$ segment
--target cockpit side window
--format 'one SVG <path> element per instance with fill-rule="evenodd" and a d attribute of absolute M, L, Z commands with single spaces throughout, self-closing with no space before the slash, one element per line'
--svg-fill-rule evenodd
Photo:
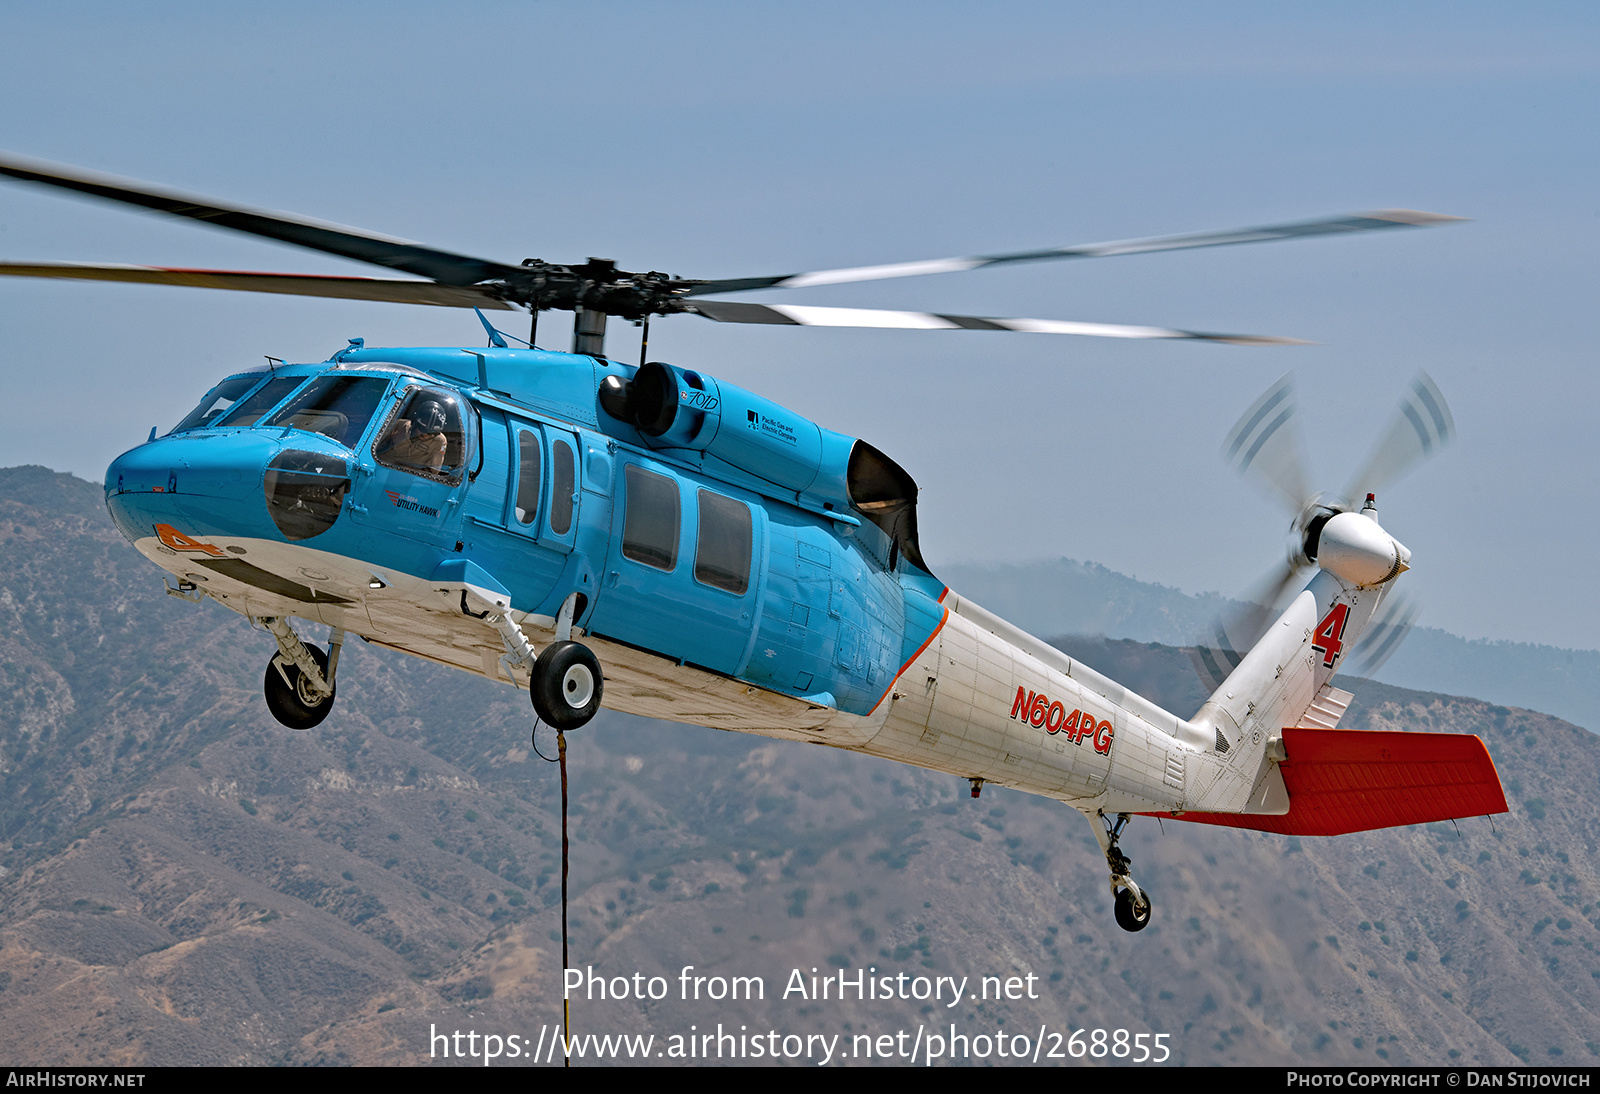
<path fill-rule="evenodd" d="M 389 384 L 388 379 L 343 375 L 325 375 L 315 380 L 286 406 L 264 423 L 269 426 L 285 426 L 325 435 L 350 449 L 357 444 L 375 413 Z"/>
<path fill-rule="evenodd" d="M 175 434 L 216 424 L 218 419 L 235 407 L 240 399 L 259 384 L 264 377 L 258 374 L 231 378 L 223 381 L 208 391 L 197 406 L 170 432 Z"/>
<path fill-rule="evenodd" d="M 213 424 L 220 426 L 235 427 L 252 426 L 305 380 L 304 376 L 274 377 L 235 405 Z"/>
<path fill-rule="evenodd" d="M 468 458 L 469 444 L 460 400 L 456 393 L 441 388 L 412 388 L 405 393 L 398 411 L 386 425 L 373 446 L 373 453 L 379 464 L 453 484 L 458 483 Z"/>

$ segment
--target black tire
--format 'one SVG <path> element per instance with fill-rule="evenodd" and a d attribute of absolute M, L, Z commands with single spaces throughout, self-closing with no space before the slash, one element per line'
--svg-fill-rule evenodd
<path fill-rule="evenodd" d="M 1141 907 L 1136 907 L 1131 889 L 1118 889 L 1115 897 L 1114 910 L 1115 920 L 1124 931 L 1135 932 L 1143 930 L 1150 922 L 1153 910 L 1147 894 Z"/>
<path fill-rule="evenodd" d="M 309 730 L 320 724 L 332 709 L 337 690 L 314 705 L 303 692 L 300 669 L 292 663 L 286 665 L 287 685 L 273 660 L 269 661 L 264 680 L 264 694 L 269 711 L 282 725 L 295 730 Z M 326 654 L 315 646 L 306 646 L 320 671 L 326 676 L 328 662 Z"/>
<path fill-rule="evenodd" d="M 557 730 L 576 729 L 586 724 L 600 709 L 603 691 L 603 677 L 598 659 L 588 648 L 576 642 L 555 642 L 539 654 L 532 673 L 530 692 L 535 711 L 542 720 Z"/>

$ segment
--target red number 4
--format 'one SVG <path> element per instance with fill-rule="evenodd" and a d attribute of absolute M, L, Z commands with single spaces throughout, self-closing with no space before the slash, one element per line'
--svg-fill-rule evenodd
<path fill-rule="evenodd" d="M 1324 651 L 1323 664 L 1329 668 L 1333 665 L 1342 648 L 1341 636 L 1345 626 L 1348 614 L 1348 605 L 1338 602 L 1318 625 L 1314 634 L 1313 647 Z"/>

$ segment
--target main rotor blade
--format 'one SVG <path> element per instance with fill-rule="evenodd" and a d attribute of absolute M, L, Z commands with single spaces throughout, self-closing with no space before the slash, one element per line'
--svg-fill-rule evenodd
<path fill-rule="evenodd" d="M 45 163 L 0 155 L 0 175 L 69 190 L 150 209 L 426 277 L 447 285 L 468 285 L 505 275 L 516 269 L 499 263 L 440 251 L 399 239 L 284 214 L 228 206 L 118 178 L 94 174 Z"/>
<path fill-rule="evenodd" d="M 748 303 L 697 301 L 685 309 L 718 322 L 755 324 L 941 330 L 987 330 L 1142 339 L 1187 339 L 1248 345 L 1307 344 L 1298 340 L 1268 336 L 1214 333 L 1154 327 L 1102 324 L 1027 318 L 988 318 L 920 312 L 826 307 L 769 305 Z"/>
<path fill-rule="evenodd" d="M 963 271 L 991 266 L 1050 260 L 1105 257 L 1399 228 L 1428 226 L 1465 219 L 1420 211 L 1392 209 L 1248 228 L 1089 244 L 1002 254 L 936 259 L 819 271 L 778 276 L 708 281 L 690 288 L 687 295 L 699 296 L 767 288 L 797 288 Z"/>
<path fill-rule="evenodd" d="M 430 282 L 353 277 L 151 267 L 127 265 L 98 265 L 59 263 L 0 263 L 0 276 L 13 276 L 172 285 L 178 286 L 455 307 L 512 310 L 512 306 L 476 287 L 446 285 Z"/>
<path fill-rule="evenodd" d="M 1264 393 L 1236 422 L 1223 444 L 1222 455 L 1240 475 L 1257 479 L 1284 502 L 1291 517 L 1298 517 L 1311 495 L 1306 474 L 1300 432 L 1295 423 L 1296 412 L 1291 377 L 1286 375 Z"/>
<path fill-rule="evenodd" d="M 1434 381 L 1424 372 L 1419 372 L 1399 404 L 1394 418 L 1365 465 L 1350 482 L 1345 495 L 1347 501 L 1356 502 L 1367 492 L 1377 493 L 1445 445 L 1455 435 L 1455 424 L 1446 400 Z"/>

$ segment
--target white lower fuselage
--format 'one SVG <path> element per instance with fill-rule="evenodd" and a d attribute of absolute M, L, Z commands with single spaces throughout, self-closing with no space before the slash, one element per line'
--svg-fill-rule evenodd
<path fill-rule="evenodd" d="M 627 713 L 857 751 L 1060 800 L 1084 812 L 1281 811 L 1259 800 L 1268 766 L 1261 761 L 1265 734 L 1298 720 L 1326 675 L 1309 645 L 1318 599 L 1307 591 L 1268 638 L 1250 656 L 1273 665 L 1260 673 L 1265 684 L 1283 683 L 1273 698 L 1258 694 L 1235 710 L 1221 692 L 1191 721 L 1178 718 L 953 593 L 941 598 L 944 618 L 868 715 L 856 715 L 784 695 L 596 636 L 582 637 L 604 665 L 604 706 Z M 206 594 L 247 617 L 291 616 L 322 623 L 408 654 L 526 688 L 526 677 L 511 681 L 499 662 L 504 650 L 496 629 L 460 611 L 460 587 L 393 574 L 384 589 L 369 589 L 370 569 L 356 560 L 306 547 L 262 540 L 216 541 L 235 555 L 347 602 L 305 603 L 195 567 L 190 558 L 150 537 L 136 543 L 142 553 L 180 578 L 203 581 Z M 555 619 L 512 612 L 536 649 L 553 640 Z M 1232 745 L 1217 749 L 1219 727 Z"/>

